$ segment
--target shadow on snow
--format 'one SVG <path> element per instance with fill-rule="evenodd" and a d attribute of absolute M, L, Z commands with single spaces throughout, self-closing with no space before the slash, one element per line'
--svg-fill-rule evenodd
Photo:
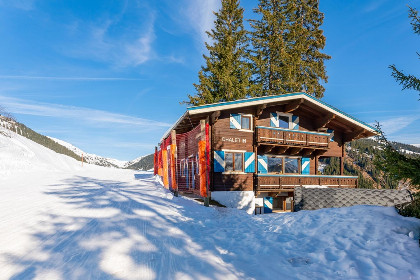
<path fill-rule="evenodd" d="M 210 238 L 206 236 L 200 236 L 200 228 L 204 227 L 204 220 L 213 214 L 219 215 L 217 210 L 201 207 L 192 201 L 184 200 L 182 205 L 177 203 L 177 198 L 156 184 L 153 177 L 148 174 L 136 174 L 137 182 L 133 184 L 77 176 L 52 186 L 54 191 L 45 192 L 49 195 L 58 197 L 72 209 L 67 214 L 49 213 L 42 229 L 33 235 L 38 244 L 36 250 L 41 256 L 30 254 L 24 257 L 11 255 L 7 258 L 24 269 L 10 279 L 33 279 L 40 273 L 54 272 L 65 279 L 108 279 L 112 278 L 125 279 L 169 279 L 186 277 L 191 280 L 206 276 L 210 279 L 222 278 L 228 274 L 235 278 L 242 278 L 243 274 L 231 265 L 224 262 L 212 242 L 204 242 L 206 249 L 202 245 L 202 238 Z"/>

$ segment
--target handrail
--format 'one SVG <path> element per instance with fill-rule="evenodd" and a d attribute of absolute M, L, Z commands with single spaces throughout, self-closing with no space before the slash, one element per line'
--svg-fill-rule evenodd
<path fill-rule="evenodd" d="M 295 174 L 265 174 L 257 173 L 256 175 L 260 177 L 303 177 L 314 178 L 312 177 L 319 178 L 349 178 L 356 179 L 359 177 L 357 176 L 339 175 L 321 175 Z"/>
<path fill-rule="evenodd" d="M 329 136 L 332 134 L 328 133 L 316 132 L 307 131 L 295 130 L 280 128 L 274 127 L 256 126 L 256 128 L 260 128 L 274 130 L 284 131 L 291 132 L 303 133 L 308 134 L 312 134 L 325 136 Z"/>

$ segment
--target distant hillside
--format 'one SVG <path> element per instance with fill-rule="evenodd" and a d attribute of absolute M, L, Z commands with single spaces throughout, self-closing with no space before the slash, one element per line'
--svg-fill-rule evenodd
<path fill-rule="evenodd" d="M 83 158 L 84 162 L 101 166 L 119 168 L 124 167 L 125 161 L 119 161 L 114 159 L 108 158 L 107 158 L 93 154 L 87 153 L 71 144 L 66 142 L 62 140 L 51 137 L 47 137 L 70 150 L 76 154 L 80 157 L 83 155 Z"/>
<path fill-rule="evenodd" d="M 18 134 L 33 141 L 54 151 L 60 154 L 66 155 L 73 158 L 77 160 L 81 160 L 81 157 L 70 150 L 64 146 L 54 141 L 49 138 L 34 131 L 23 124 L 13 120 L 0 115 L 0 126 L 1 126 Z"/>
<path fill-rule="evenodd" d="M 84 162 L 101 166 L 120 168 L 141 169 L 147 170 L 153 168 L 153 154 L 150 162 L 149 156 L 142 156 L 130 161 L 123 161 L 104 157 L 89 153 L 87 153 L 71 144 L 62 140 L 42 135 L 29 128 L 23 124 L 18 122 L 11 118 L 0 115 L 0 126 L 8 129 L 0 132 L 10 137 L 11 133 L 6 131 L 12 131 L 60 154 L 66 155 L 80 161 L 82 153 Z"/>
<path fill-rule="evenodd" d="M 381 149 L 377 141 L 370 139 L 360 139 L 347 144 L 346 150 L 347 156 L 344 165 L 344 171 L 345 175 L 359 176 L 359 188 L 381 188 L 394 189 L 399 187 L 400 182 L 393 180 L 387 176 L 380 170 L 376 169 L 373 163 L 374 152 L 381 153 Z M 323 165 L 322 173 L 327 175 L 340 174 L 340 164 L 338 158 L 331 158 L 323 161 L 324 165 Z M 391 142 L 396 149 L 410 157 L 420 157 L 420 148 L 415 146 L 396 142 Z"/>
<path fill-rule="evenodd" d="M 130 169 L 141 170 L 149 170 L 153 168 L 154 166 L 154 154 L 149 154 L 149 155 L 142 157 L 136 162 L 129 165 L 124 168 Z"/>

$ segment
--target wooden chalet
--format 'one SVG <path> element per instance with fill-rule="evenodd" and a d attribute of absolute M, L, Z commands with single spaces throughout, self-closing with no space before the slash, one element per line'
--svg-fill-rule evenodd
<path fill-rule="evenodd" d="M 372 127 L 318 99 L 304 93 L 292 93 L 282 95 L 261 97 L 190 107 L 163 137 L 155 153 L 155 173 L 160 175 L 165 186 L 177 192 L 191 192 L 206 198 L 210 197 L 227 206 L 257 210 L 265 213 L 275 211 L 293 211 L 293 192 L 295 186 L 345 188 L 357 188 L 357 177 L 344 175 L 345 143 L 357 139 L 376 135 L 377 131 Z M 318 171 L 319 159 L 327 157 L 339 157 L 341 162 L 341 175 L 320 175 Z"/>

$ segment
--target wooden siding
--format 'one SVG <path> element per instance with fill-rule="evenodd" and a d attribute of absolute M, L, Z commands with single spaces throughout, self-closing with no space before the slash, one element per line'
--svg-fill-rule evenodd
<path fill-rule="evenodd" d="M 232 174 L 214 173 L 213 175 L 214 181 L 213 186 L 211 191 L 254 191 L 253 184 L 253 173 L 245 174 Z"/>
<path fill-rule="evenodd" d="M 329 143 L 329 148 L 326 152 L 321 155 L 323 157 L 340 157 L 344 156 L 343 153 L 342 145 L 334 141 Z"/>
<path fill-rule="evenodd" d="M 310 160 L 310 174 L 312 175 L 316 175 L 317 173 L 316 167 L 315 164 L 315 157 L 311 157 Z"/>
<path fill-rule="evenodd" d="M 287 149 L 280 148 L 271 150 L 271 154 L 286 155 L 300 148 L 292 148 L 295 147 L 305 148 L 297 155 L 310 157 L 310 175 L 317 175 L 315 160 L 315 155 L 323 156 L 333 156 L 342 157 L 341 133 L 337 132 L 334 136 L 335 141 L 331 142 L 328 136 L 320 134 L 312 134 L 302 132 L 304 131 L 314 131 L 313 119 L 297 112 L 292 112 L 293 115 L 299 116 L 299 131 L 287 131 L 259 128 L 255 126 L 270 126 L 270 112 L 281 112 L 284 106 L 275 106 L 264 109 L 259 118 L 254 117 L 252 126 L 255 131 L 244 131 L 230 128 L 230 114 L 234 113 L 255 115 L 257 109 L 253 108 L 243 108 L 240 110 L 232 110 L 222 111 L 215 122 L 211 123 L 211 133 L 212 151 L 217 150 L 242 150 L 248 152 L 255 152 L 255 148 L 257 144 L 263 144 L 265 147 L 258 148 L 258 154 L 264 153 L 268 146 L 266 145 L 287 146 L 291 147 Z M 268 190 L 261 185 L 276 185 L 269 188 L 270 191 L 278 191 L 281 189 L 292 189 L 296 186 L 305 185 L 326 185 L 332 187 L 357 187 L 357 179 L 350 179 L 346 181 L 345 178 L 331 178 L 323 179 L 316 177 L 282 177 L 281 179 L 277 177 L 266 177 L 256 176 L 254 180 L 253 174 L 234 174 L 218 173 L 212 172 L 211 185 L 211 191 L 253 191 L 255 185 L 256 191 Z M 311 154 L 311 149 L 319 152 Z M 264 140 L 262 137 L 273 138 Z M 305 155 L 306 150 L 310 152 Z"/>
<path fill-rule="evenodd" d="M 213 131 L 213 143 L 212 148 L 215 150 L 231 149 L 232 150 L 244 150 L 248 152 L 252 152 L 254 144 L 254 135 L 253 131 L 246 131 L 234 129 L 230 129 L 230 114 L 235 113 L 252 114 L 252 110 L 241 110 L 243 111 L 231 112 L 222 112 L 219 118 L 213 126 L 212 133 Z"/>
<path fill-rule="evenodd" d="M 263 126 L 270 127 L 270 113 L 280 112 L 280 113 L 284 111 L 284 106 L 270 106 L 272 107 L 267 107 L 262 113 L 257 120 L 256 125 L 259 126 Z M 309 131 L 313 130 L 313 125 L 311 124 L 311 120 L 307 118 L 304 115 L 300 114 L 298 110 L 296 111 L 288 113 L 299 117 L 299 130 L 304 131 Z"/>
<path fill-rule="evenodd" d="M 336 188 L 353 188 L 357 187 L 357 178 L 350 177 L 330 176 L 264 176 L 258 175 L 257 177 L 256 190 L 260 192 L 285 190 L 292 189 L 296 186 L 309 185 L 319 185 Z"/>
<path fill-rule="evenodd" d="M 222 112 L 217 121 L 212 126 L 212 150 L 242 150 L 248 152 L 254 152 L 254 131 L 244 131 L 230 128 L 230 114 L 234 113 L 249 114 L 253 114 L 254 111 L 249 109 L 242 109 L 244 110 L 232 111 L 226 111 Z M 242 174 L 228 174 L 213 172 L 212 181 L 212 187 L 211 191 L 253 191 L 254 182 L 252 173 Z"/>

